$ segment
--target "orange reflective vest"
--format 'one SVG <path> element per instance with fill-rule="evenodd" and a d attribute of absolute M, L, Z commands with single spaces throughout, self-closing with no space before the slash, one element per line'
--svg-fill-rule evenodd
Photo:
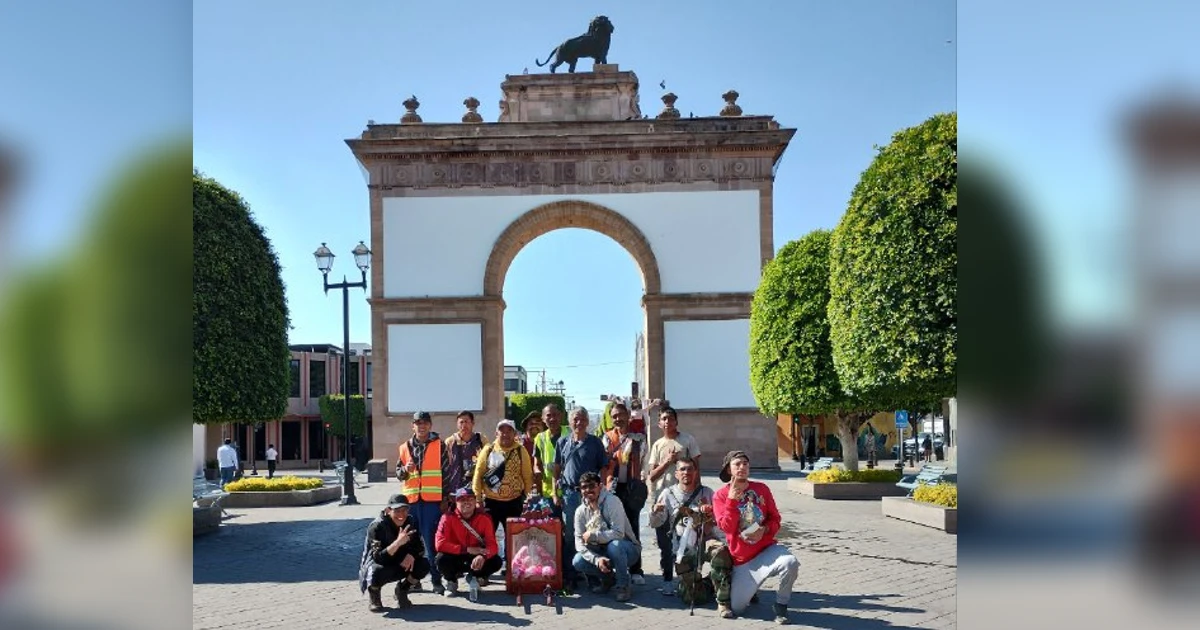
<path fill-rule="evenodd" d="M 441 449 L 442 445 L 440 439 L 431 439 L 425 446 L 423 458 L 419 465 L 418 472 L 410 474 L 403 482 L 401 493 L 410 499 L 418 499 L 428 502 L 440 502 L 442 498 L 443 483 L 441 461 Z M 413 458 L 411 451 L 411 441 L 406 441 L 399 446 L 399 467 L 404 468 Z"/>

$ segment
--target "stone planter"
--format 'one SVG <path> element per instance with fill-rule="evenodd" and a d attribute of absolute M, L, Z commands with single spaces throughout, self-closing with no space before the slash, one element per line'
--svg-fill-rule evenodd
<path fill-rule="evenodd" d="M 310 490 L 278 491 L 246 491 L 230 492 L 222 503 L 225 508 L 289 507 L 313 505 L 339 499 L 342 493 L 342 486 L 334 485 Z"/>
<path fill-rule="evenodd" d="M 803 479 L 788 479 L 788 489 L 820 500 L 876 500 L 886 497 L 905 496 L 908 490 L 896 486 L 894 482 L 842 482 L 816 483 Z"/>
<path fill-rule="evenodd" d="M 387 459 L 373 459 L 368 462 L 366 469 L 369 483 L 379 483 L 386 482 L 388 478 L 387 463 Z"/>
<path fill-rule="evenodd" d="M 221 510 L 219 507 L 212 506 L 208 507 L 193 507 L 193 537 L 214 532 L 219 528 L 221 521 Z"/>
<path fill-rule="evenodd" d="M 882 503 L 882 512 L 884 516 L 906 521 L 942 530 L 951 534 L 957 534 L 957 509 L 944 507 L 936 504 L 915 501 L 906 497 L 884 497 Z"/>

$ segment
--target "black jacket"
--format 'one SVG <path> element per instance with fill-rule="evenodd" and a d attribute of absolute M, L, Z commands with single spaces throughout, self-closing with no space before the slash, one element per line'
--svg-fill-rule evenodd
<path fill-rule="evenodd" d="M 362 556 L 360 560 L 360 586 L 364 591 L 369 584 L 375 565 L 396 566 L 409 554 L 417 558 L 425 557 L 424 546 L 414 519 L 409 514 L 401 527 L 397 527 L 385 511 L 368 525 Z M 400 529 L 406 526 L 413 532 L 409 541 L 398 550 L 395 555 L 388 554 L 387 547 L 399 537 Z"/>

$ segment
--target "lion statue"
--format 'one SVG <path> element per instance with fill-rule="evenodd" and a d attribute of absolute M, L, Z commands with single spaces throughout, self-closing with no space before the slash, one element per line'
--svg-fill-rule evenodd
<path fill-rule="evenodd" d="M 607 17 L 602 15 L 595 18 L 590 22 L 588 30 L 586 34 L 566 40 L 552 51 L 546 62 L 538 61 L 535 57 L 535 62 L 540 68 L 553 60 L 550 66 L 550 72 L 554 73 L 557 66 L 564 63 L 568 64 L 568 71 L 573 74 L 577 63 L 580 58 L 590 57 L 598 64 L 607 64 L 607 55 L 610 45 L 611 35 L 615 29 Z"/>

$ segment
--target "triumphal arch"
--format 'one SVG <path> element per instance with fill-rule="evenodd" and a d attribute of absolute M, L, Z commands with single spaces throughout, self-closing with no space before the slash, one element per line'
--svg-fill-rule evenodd
<path fill-rule="evenodd" d="M 705 114 L 682 117 L 673 94 L 664 94 L 662 110 L 642 113 L 637 75 L 608 64 L 597 64 L 592 72 L 508 75 L 502 84 L 499 121 L 483 122 L 476 98 L 467 98 L 461 122 L 422 121 L 415 96 L 405 101 L 406 112 L 396 124 L 369 124 L 361 136 L 346 141 L 368 176 L 373 260 L 370 292 L 373 360 L 373 452 L 394 467 L 397 443 L 409 437 L 414 410 L 431 411 L 436 430 L 448 436 L 459 409 L 474 411 L 481 431 L 489 433 L 503 414 L 503 289 L 506 272 L 519 251 L 536 237 L 560 228 L 585 228 L 610 236 L 630 253 L 642 273 L 646 396 L 667 398 L 679 411 L 682 429 L 696 436 L 704 453 L 703 468 L 714 469 L 731 444 L 746 449 L 756 466 L 776 466 L 776 421 L 758 413 L 749 383 L 749 312 L 763 265 L 773 257 L 773 180 L 776 166 L 795 130 L 782 128 L 771 116 L 743 114 L 734 91 L 688 106 Z"/>

